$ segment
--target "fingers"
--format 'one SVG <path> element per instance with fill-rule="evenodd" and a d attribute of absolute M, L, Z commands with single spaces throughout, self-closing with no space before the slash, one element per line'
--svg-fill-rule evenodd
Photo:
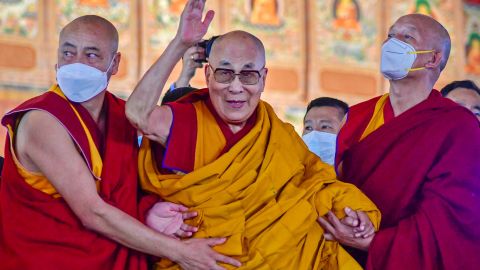
<path fill-rule="evenodd" d="M 188 219 L 189 219 L 193 218 L 197 216 L 197 212 L 193 211 L 191 212 L 183 212 L 182 214 L 182 218 L 183 220 Z"/>
<path fill-rule="evenodd" d="M 194 232 L 198 231 L 198 228 L 193 226 L 191 226 L 187 224 L 183 223 L 180 227 L 180 230 L 187 232 Z"/>
<path fill-rule="evenodd" d="M 370 220 L 368 216 L 365 212 L 361 211 L 357 211 L 358 216 L 360 221 L 360 226 L 358 227 L 362 230 L 364 230 L 366 226 L 371 225 L 372 228 L 373 226 L 373 225 Z"/>
<path fill-rule="evenodd" d="M 191 63 L 196 65 L 193 66 L 197 66 L 196 64 L 198 64 L 197 61 L 205 61 L 206 59 L 206 57 L 204 53 L 200 52 L 195 52 L 197 53 L 192 53 L 189 57 L 188 59 L 192 61 L 194 63 Z"/>
<path fill-rule="evenodd" d="M 332 234 L 328 233 L 325 233 L 324 236 L 325 240 L 330 241 L 335 241 L 335 239 Z"/>
<path fill-rule="evenodd" d="M 192 236 L 193 234 L 193 233 L 188 231 L 184 231 L 180 229 L 178 230 L 174 233 L 174 237 L 175 235 L 177 239 L 180 238 L 187 238 Z"/>
<path fill-rule="evenodd" d="M 171 211 L 172 210 L 180 212 L 184 212 L 189 210 L 188 208 L 182 205 L 173 203 L 170 203 L 171 207 Z"/>
<path fill-rule="evenodd" d="M 350 208 L 349 207 L 345 207 L 344 210 L 346 216 L 343 220 L 342 218 L 342 223 L 343 223 L 352 227 L 357 227 L 359 222 L 359 218 L 356 211 L 354 211 Z"/>
<path fill-rule="evenodd" d="M 187 238 L 192 236 L 193 234 L 194 233 L 198 231 L 198 228 L 187 224 L 183 223 L 180 227 L 174 234 L 176 236 L 182 238 Z"/>
<path fill-rule="evenodd" d="M 210 239 L 205 239 L 206 243 L 211 247 L 222 244 L 226 241 L 226 238 L 208 238 Z"/>
<path fill-rule="evenodd" d="M 355 237 L 360 237 L 367 238 L 374 234 L 375 230 L 375 229 L 367 214 L 362 211 L 357 211 L 360 220 L 360 224 L 358 228 L 353 230 L 357 233 L 355 233 Z"/>
<path fill-rule="evenodd" d="M 332 211 L 328 211 L 327 216 L 328 219 L 331 224 L 335 227 L 341 227 L 341 225 L 342 225 L 340 221 L 335 215 Z"/>
<path fill-rule="evenodd" d="M 325 218 L 321 217 L 320 216 L 317 220 L 325 231 L 329 233 L 334 234 L 335 230 L 335 229 Z"/>
<path fill-rule="evenodd" d="M 228 264 L 238 267 L 242 266 L 241 265 L 240 261 L 234 259 L 230 257 L 217 253 L 216 257 L 215 255 L 215 260 L 218 262 L 222 262 Z"/>
<path fill-rule="evenodd" d="M 357 226 L 359 222 L 358 223 L 358 219 L 348 216 L 346 216 L 341 220 L 342 224 L 346 225 L 350 227 L 355 227 Z"/>
<path fill-rule="evenodd" d="M 366 231 L 364 235 L 361 237 L 365 238 L 368 238 L 375 234 L 375 231 L 373 227 L 369 230 L 367 231 Z"/>
<path fill-rule="evenodd" d="M 216 13 L 212 10 L 208 10 L 205 16 L 205 18 L 203 22 L 202 22 L 204 26 L 208 27 L 213 19 L 215 14 Z"/>

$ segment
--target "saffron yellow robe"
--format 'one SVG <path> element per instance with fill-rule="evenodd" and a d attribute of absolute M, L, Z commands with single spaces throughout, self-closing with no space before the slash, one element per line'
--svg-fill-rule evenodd
<path fill-rule="evenodd" d="M 228 151 L 218 156 L 225 144 L 221 131 L 212 114 L 203 100 L 193 102 L 197 119 L 197 139 L 194 170 L 186 174 L 162 174 L 158 168 L 148 140 L 143 141 L 139 156 L 140 174 L 142 189 L 157 194 L 167 201 L 182 204 L 198 212 L 198 216 L 190 223 L 199 227 L 199 231 L 193 236 L 198 238 L 213 237 L 227 237 L 227 242 L 214 248 L 220 253 L 236 258 L 242 262 L 240 269 L 362 269 L 337 242 L 324 240 L 323 230 L 315 219 L 331 210 L 341 219 L 344 215 L 343 208 L 348 206 L 356 210 L 366 211 L 377 230 L 380 222 L 380 213 L 372 202 L 353 185 L 338 181 L 332 167 L 322 162 L 309 151 L 292 126 L 281 121 L 267 103 L 260 101 L 257 110 L 257 120 L 252 130 Z M 180 269 L 177 265 L 163 259 L 157 265 L 157 269 Z M 222 265 L 231 270 L 229 265 Z"/>

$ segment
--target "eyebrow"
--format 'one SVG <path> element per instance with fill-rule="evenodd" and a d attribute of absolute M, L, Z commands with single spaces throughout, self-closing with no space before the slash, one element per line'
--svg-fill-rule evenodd
<path fill-rule="evenodd" d="M 73 44 L 68 42 L 64 42 L 62 45 L 62 47 L 70 47 L 75 48 L 77 47 Z"/>
<path fill-rule="evenodd" d="M 418 31 L 418 30 L 415 26 L 411 25 L 410 26 L 406 26 L 406 28 L 410 29 L 408 30 Z"/>
<path fill-rule="evenodd" d="M 219 66 L 223 67 L 227 66 L 231 66 L 231 63 L 229 61 L 225 60 L 221 60 L 219 64 Z"/>
<path fill-rule="evenodd" d="M 330 123 L 334 122 L 331 120 L 324 119 L 320 120 L 320 123 Z"/>
<path fill-rule="evenodd" d="M 96 47 L 90 46 L 91 47 L 87 47 L 83 50 L 88 50 L 99 51 L 101 50 Z"/>
<path fill-rule="evenodd" d="M 63 43 L 62 47 L 71 47 L 76 49 L 78 47 L 73 44 L 68 42 L 64 42 L 66 43 Z M 99 52 L 100 50 L 100 49 L 94 46 L 90 46 L 83 49 L 86 50 L 95 51 Z"/>

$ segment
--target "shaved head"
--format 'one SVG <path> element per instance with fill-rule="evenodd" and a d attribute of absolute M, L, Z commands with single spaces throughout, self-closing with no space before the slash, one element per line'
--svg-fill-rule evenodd
<path fill-rule="evenodd" d="M 113 24 L 104 18 L 94 15 L 88 15 L 77 18 L 69 23 L 61 30 L 59 38 L 57 69 L 68 64 L 81 63 L 95 68 L 101 71 L 107 71 L 108 78 L 118 72 L 121 55 L 118 51 L 119 37 L 118 32 Z"/>
<path fill-rule="evenodd" d="M 439 22 L 432 18 L 432 17 L 420 14 L 411 14 L 400 17 L 396 22 L 406 21 L 411 23 L 415 25 L 417 29 L 423 37 L 424 43 L 423 45 L 428 47 L 420 49 L 433 49 L 438 52 L 442 52 L 442 59 L 440 65 L 440 70 L 444 69 L 447 63 L 449 57 L 451 46 L 451 41 L 450 36 L 448 32 Z"/>
<path fill-rule="evenodd" d="M 241 50 L 246 48 L 255 50 L 257 58 L 261 63 L 262 66 L 265 66 L 265 49 L 262 41 L 255 36 L 247 32 L 239 30 L 237 30 L 225 34 L 218 37 L 213 43 L 209 59 L 215 60 L 227 47 L 234 47 L 239 49 L 237 50 Z"/>
<path fill-rule="evenodd" d="M 213 106 L 220 117 L 235 132 L 242 128 L 250 117 L 254 114 L 265 86 L 266 77 L 268 70 L 265 66 L 265 49 L 261 41 L 253 35 L 244 31 L 232 31 L 221 36 L 214 41 L 208 60 L 208 64 L 205 69 L 205 73 L 211 101 Z M 218 79 L 216 75 L 222 76 L 222 73 L 233 74 L 233 79 L 229 81 Z M 243 80 L 241 80 L 246 77 L 255 78 L 256 83 L 248 83 Z"/>
<path fill-rule="evenodd" d="M 99 16 L 95 15 L 87 15 L 76 18 L 72 21 L 63 28 L 60 33 L 60 42 L 65 35 L 70 33 L 79 31 L 87 27 L 92 26 L 96 28 L 101 31 L 105 38 L 111 41 L 112 48 L 112 52 L 117 52 L 118 50 L 119 38 L 118 31 L 112 23 L 105 19 Z"/>

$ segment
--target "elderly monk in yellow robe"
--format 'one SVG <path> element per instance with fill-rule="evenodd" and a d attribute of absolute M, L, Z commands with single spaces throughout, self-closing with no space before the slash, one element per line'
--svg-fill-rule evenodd
<path fill-rule="evenodd" d="M 185 51 L 203 37 L 213 16 L 213 11 L 206 12 L 206 18 L 202 22 L 203 1 L 190 1 L 183 12 L 177 34 L 157 61 L 146 73 L 127 102 L 126 109 L 127 118 L 144 134 L 139 160 L 141 183 L 144 190 L 160 195 L 164 200 L 185 205 L 199 214 L 189 224 L 198 228 L 193 237 L 227 237 L 226 243 L 213 247 L 216 251 L 240 261 L 243 265 L 238 269 L 361 269 L 354 259 L 349 256 L 337 242 L 325 241 L 323 228 L 316 222 L 319 215 L 330 217 L 334 214 L 345 222 L 353 225 L 350 234 L 357 234 L 361 230 L 366 238 L 369 233 L 363 227 L 374 224 L 370 230 L 378 229 L 380 214 L 372 202 L 354 186 L 336 180 L 334 170 L 309 151 L 292 126 L 281 121 L 275 114 L 271 106 L 260 100 L 267 74 L 265 66 L 265 50 L 260 40 L 252 35 L 242 31 L 233 31 L 218 38 L 214 43 L 205 72 L 208 88 L 193 92 L 180 100 L 163 106 L 156 105 L 168 76 Z M 156 265 L 157 269 L 179 269 L 168 260 L 161 260 Z"/>

